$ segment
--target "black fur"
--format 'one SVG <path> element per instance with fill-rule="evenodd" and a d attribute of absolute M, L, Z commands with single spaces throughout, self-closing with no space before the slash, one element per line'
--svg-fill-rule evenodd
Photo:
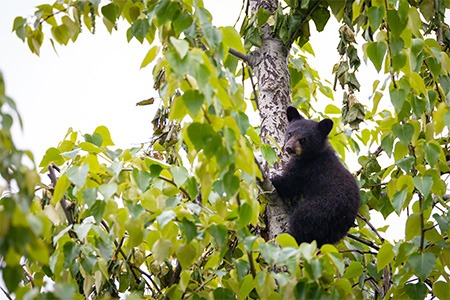
<path fill-rule="evenodd" d="M 303 118 L 295 107 L 290 106 L 287 110 L 287 116 L 289 123 L 286 131 L 284 149 L 292 156 L 280 176 L 275 176 L 272 181 L 279 195 L 285 199 L 290 199 L 293 206 L 293 211 L 289 220 L 289 233 L 296 239 L 297 243 L 317 241 L 318 246 L 336 243 L 345 236 L 354 223 L 360 203 L 359 188 L 354 178 L 339 160 L 328 141 L 328 135 L 334 123 L 329 119 L 325 119 L 319 122 Z"/>

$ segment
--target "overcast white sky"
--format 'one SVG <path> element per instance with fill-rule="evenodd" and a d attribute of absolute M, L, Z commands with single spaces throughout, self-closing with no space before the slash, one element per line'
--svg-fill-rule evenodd
<path fill-rule="evenodd" d="M 104 125 L 108 127 L 117 146 L 125 148 L 148 141 L 151 135 L 151 122 L 154 112 L 154 107 L 136 107 L 136 102 L 157 95 L 153 88 L 151 66 L 140 70 L 140 64 L 151 46 L 133 40 L 127 44 L 125 31 L 129 28 L 126 24 L 119 25 L 119 31 L 109 35 L 99 17 L 95 35 L 91 34 L 85 29 L 76 42 L 67 46 L 57 46 L 57 55 L 48 40 L 45 40 L 39 57 L 31 53 L 27 46 L 11 31 L 14 18 L 18 16 L 30 16 L 35 12 L 35 6 L 50 1 L 16 0 L 3 0 L 0 12 L 0 69 L 4 75 L 8 95 L 15 100 L 24 121 L 24 132 L 15 131 L 15 141 L 20 147 L 32 150 L 38 163 L 46 150 L 62 140 L 69 126 L 84 133 L 92 133 L 98 125 Z M 228 0 L 226 5 L 208 5 L 220 12 L 215 19 L 221 24 L 233 25 L 239 13 L 241 0 Z M 212 4 L 216 1 L 205 1 Z"/>

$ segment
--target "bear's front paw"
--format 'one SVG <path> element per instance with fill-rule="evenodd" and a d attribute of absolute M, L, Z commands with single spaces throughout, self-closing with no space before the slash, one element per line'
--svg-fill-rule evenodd
<path fill-rule="evenodd" d="M 283 181 L 282 176 L 278 175 L 275 175 L 270 178 L 270 179 L 276 191 L 279 191 L 281 187 Z"/>

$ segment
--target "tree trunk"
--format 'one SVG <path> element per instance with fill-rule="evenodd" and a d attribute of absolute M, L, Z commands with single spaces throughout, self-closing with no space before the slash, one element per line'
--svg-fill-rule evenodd
<path fill-rule="evenodd" d="M 283 145 L 284 133 L 287 125 L 286 110 L 290 102 L 290 79 L 287 64 L 287 58 L 289 51 L 289 47 L 284 44 L 273 32 L 273 28 L 266 24 L 261 28 L 262 38 L 262 46 L 251 53 L 251 65 L 256 75 L 258 83 L 258 103 L 261 122 L 261 130 L 260 134 L 263 142 L 271 145 L 281 159 L 281 164 L 275 164 L 274 168 L 270 169 L 265 161 L 262 165 L 265 178 L 271 178 L 275 173 L 280 172 L 287 159 L 285 155 L 279 151 L 278 147 L 272 143 L 269 137 L 271 137 L 281 146 Z M 266 218 L 269 240 L 274 238 L 287 230 L 288 209 L 282 199 L 278 196 L 276 192 L 270 193 L 265 194 L 269 201 L 266 212 Z M 274 13 L 278 5 L 278 0 L 250 0 L 249 4 L 251 13 L 256 13 L 260 7 Z M 264 185 L 264 190 L 274 190 L 272 185 L 266 181 Z"/>

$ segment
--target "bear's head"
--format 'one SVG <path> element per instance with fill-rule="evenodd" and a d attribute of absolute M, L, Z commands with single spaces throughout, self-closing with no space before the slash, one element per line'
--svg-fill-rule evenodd
<path fill-rule="evenodd" d="M 307 119 L 300 115 L 297 109 L 290 105 L 287 109 L 287 114 L 288 124 L 285 135 L 285 139 L 283 148 L 289 155 L 294 156 L 310 157 L 319 155 L 321 153 L 328 147 L 327 138 L 333 126 L 333 121 L 329 119 L 324 119 L 319 122 Z"/>

